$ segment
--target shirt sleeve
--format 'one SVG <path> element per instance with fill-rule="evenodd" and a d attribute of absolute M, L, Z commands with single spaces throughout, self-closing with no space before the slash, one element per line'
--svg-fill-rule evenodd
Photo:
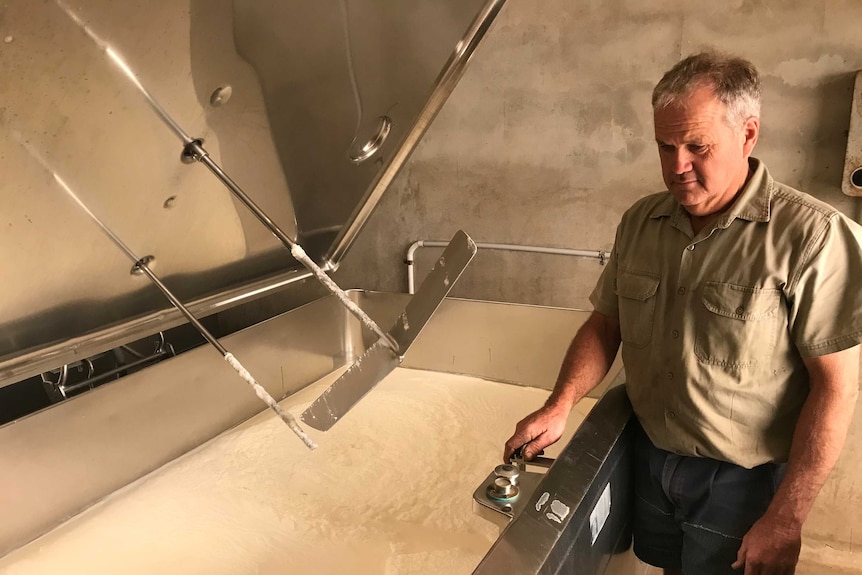
<path fill-rule="evenodd" d="M 856 281 L 862 279 L 862 227 L 840 213 L 836 213 L 826 223 L 822 233 L 811 241 L 797 274 L 790 307 L 789 329 L 794 342 L 803 357 L 814 357 L 829 354 L 853 347 L 862 341 L 862 290 Z"/>
<path fill-rule="evenodd" d="M 618 302 L 616 291 L 617 263 L 617 248 L 619 236 L 619 226 L 616 233 L 615 243 L 607 262 L 589 298 L 596 312 L 615 318 L 619 318 Z"/>

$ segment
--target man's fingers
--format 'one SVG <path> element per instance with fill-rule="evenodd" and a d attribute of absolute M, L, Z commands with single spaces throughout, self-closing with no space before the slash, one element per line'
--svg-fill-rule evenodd
<path fill-rule="evenodd" d="M 520 439 L 518 433 L 510 439 L 510 440 L 506 442 L 504 449 L 504 462 L 509 462 L 513 454 L 518 447 L 523 444 L 523 442 L 519 443 Z"/>
<path fill-rule="evenodd" d="M 525 460 L 529 461 L 542 452 L 551 442 L 546 441 L 546 437 L 544 433 L 538 436 L 531 441 L 524 447 L 523 454 Z"/>
<path fill-rule="evenodd" d="M 732 569 L 741 569 L 744 567 L 745 563 L 746 550 L 744 541 L 739 550 L 737 555 L 737 559 L 731 566 Z"/>
<path fill-rule="evenodd" d="M 534 440 L 534 436 L 528 429 L 524 429 L 515 433 L 507 442 L 505 446 L 504 457 L 504 461 L 508 462 L 516 450 L 529 443 Z"/>
<path fill-rule="evenodd" d="M 526 417 L 517 424 L 515 432 L 511 438 L 506 442 L 504 450 L 504 462 L 508 463 L 512 455 L 518 448 L 525 446 L 523 456 L 528 460 L 533 458 L 541 451 L 559 439 L 565 422 L 565 416 L 560 417 L 559 414 L 553 413 L 544 408 Z"/>

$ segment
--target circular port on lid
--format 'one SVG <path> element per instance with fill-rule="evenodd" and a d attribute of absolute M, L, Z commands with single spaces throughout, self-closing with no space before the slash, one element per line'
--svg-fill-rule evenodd
<path fill-rule="evenodd" d="M 356 144 L 352 145 L 349 151 L 349 157 L 351 162 L 358 164 L 363 162 L 373 156 L 383 145 L 391 132 L 392 120 L 387 116 L 379 116 L 374 134 L 363 144 Z"/>

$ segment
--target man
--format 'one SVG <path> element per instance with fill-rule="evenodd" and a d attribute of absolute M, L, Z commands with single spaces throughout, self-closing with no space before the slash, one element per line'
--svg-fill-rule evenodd
<path fill-rule="evenodd" d="M 636 491 L 633 523 L 635 553 L 645 562 L 664 568 L 665 574 L 793 574 L 800 550 L 802 524 L 842 448 L 858 392 L 859 344 L 862 340 L 862 271 L 861 228 L 824 203 L 774 181 L 762 162 L 750 156 L 759 136 L 760 83 L 756 69 L 747 61 L 709 52 L 695 55 L 680 62 L 661 79 L 653 93 L 655 135 L 667 192 L 644 197 L 625 213 L 618 228 L 612 255 L 591 297 L 595 310 L 569 346 L 556 386 L 543 408 L 520 421 L 505 448 L 505 460 L 521 445 L 528 460 L 559 438 L 571 407 L 604 377 L 621 344 L 629 394 L 639 425 L 635 447 Z"/>

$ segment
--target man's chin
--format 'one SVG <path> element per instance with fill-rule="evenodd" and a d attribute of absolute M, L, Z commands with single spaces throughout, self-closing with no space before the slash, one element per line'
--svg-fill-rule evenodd
<path fill-rule="evenodd" d="M 678 186 L 674 186 L 670 191 L 677 202 L 687 210 L 696 209 L 697 207 L 704 199 L 702 191 L 694 187 L 685 188 L 681 188 Z"/>
<path fill-rule="evenodd" d="M 684 210 L 691 216 L 698 217 L 702 217 L 707 216 L 711 214 L 710 210 L 705 209 L 701 206 L 696 205 L 688 206 L 683 205 Z"/>

